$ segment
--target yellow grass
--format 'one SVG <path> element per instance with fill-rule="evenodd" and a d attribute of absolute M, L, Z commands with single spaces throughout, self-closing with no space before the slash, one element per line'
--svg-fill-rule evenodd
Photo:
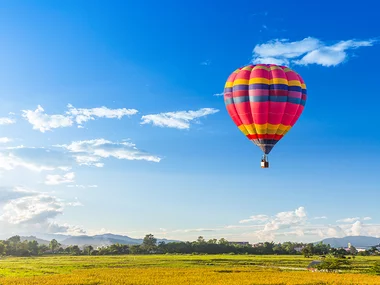
<path fill-rule="evenodd" d="M 0 261 L 0 285 L 120 285 L 180 285 L 184 284 L 205 285 L 241 285 L 264 284 L 339 284 L 343 285 L 354 284 L 372 284 L 380 285 L 380 276 L 358 273 L 333 273 L 311 272 L 305 270 L 306 265 L 310 260 L 294 256 L 277 257 L 273 256 L 217 256 L 210 255 L 205 257 L 185 256 L 99 256 L 95 257 L 85 256 L 58 256 L 34 258 L 7 258 Z M 361 258 L 356 261 L 356 265 L 367 264 L 374 262 L 372 258 Z M 295 262 L 300 265 L 296 271 L 293 266 L 286 270 L 277 268 L 273 265 L 289 265 L 294 266 Z"/>
<path fill-rule="evenodd" d="M 80 270 L 75 270 L 70 274 L 60 274 L 49 276 L 23 277 L 9 277 L 0 279 L 0 285 L 96 285 L 100 284 L 109 285 L 170 285 L 183 284 L 206 285 L 212 285 L 216 284 L 225 285 L 277 284 L 372 284 L 376 285 L 380 284 L 380 277 L 370 275 L 358 274 L 315 273 L 306 271 L 300 272 L 282 272 L 277 270 L 237 268 L 227 270 L 223 267 L 215 268 L 151 268 L 123 268 L 113 269 L 109 268 Z"/>

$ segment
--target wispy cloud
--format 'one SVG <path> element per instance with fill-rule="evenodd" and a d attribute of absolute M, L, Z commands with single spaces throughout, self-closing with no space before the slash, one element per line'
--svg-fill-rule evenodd
<path fill-rule="evenodd" d="M 217 113 L 219 110 L 212 108 L 203 108 L 196 111 L 182 111 L 162 113 L 158 114 L 154 114 L 142 116 L 142 120 L 141 124 L 152 124 L 155 126 L 172 128 L 183 129 L 190 129 L 190 123 L 195 120 L 205 116 Z"/>
<path fill-rule="evenodd" d="M 23 168 L 38 172 L 45 171 L 51 171 L 57 169 L 65 170 L 69 170 L 74 162 L 74 160 L 69 156 L 62 152 L 58 152 L 50 149 L 34 147 L 29 147 L 19 146 L 17 147 L 9 147 L 1 151 L 0 152 L 0 169 L 7 170 L 13 170 L 20 167 Z"/>
<path fill-rule="evenodd" d="M 115 118 L 120 119 L 125 116 L 130 116 L 138 113 L 138 111 L 134 109 L 118 108 L 120 109 L 110 109 L 104 106 L 96 108 L 92 108 L 88 109 L 84 108 L 76 108 L 70 104 L 68 104 L 68 111 L 64 114 L 54 114 L 52 115 L 46 114 L 44 109 L 39 105 L 36 110 L 22 110 L 22 115 L 33 127 L 33 129 L 38 130 L 44 133 L 44 132 L 59 128 L 70 127 L 76 123 L 78 127 L 82 127 L 83 123 L 96 118 Z"/>
<path fill-rule="evenodd" d="M 260 12 L 249 14 L 252 16 L 266 16 L 264 17 L 268 16 L 268 12 L 266 11 L 262 11 L 264 12 Z"/>
<path fill-rule="evenodd" d="M 361 220 L 366 221 L 373 219 L 370 217 L 362 217 L 364 218 L 356 217 L 349 217 L 351 218 L 346 218 L 337 220 L 336 222 L 341 223 L 350 223 Z"/>
<path fill-rule="evenodd" d="M 8 125 L 16 123 L 16 120 L 12 119 L 13 118 L 4 117 L 0 117 L 0 125 Z"/>
<path fill-rule="evenodd" d="M 351 223 L 355 221 L 360 220 L 360 218 L 358 217 L 353 217 L 351 218 L 346 218 L 337 220 L 336 222 Z"/>
<path fill-rule="evenodd" d="M 253 50 L 253 63 L 270 63 L 284 65 L 296 64 L 299 65 L 307 65 L 314 64 L 321 65 L 326 67 L 339 65 L 348 59 L 349 57 L 348 51 L 356 49 L 360 47 L 368 47 L 373 45 L 376 41 L 372 39 L 360 41 L 354 40 L 348 40 L 342 41 L 329 45 L 316 38 L 308 37 L 302 40 L 291 42 L 286 39 L 275 39 L 263 44 L 256 45 Z"/>
<path fill-rule="evenodd" d="M 224 92 L 220 92 L 222 93 L 216 93 L 212 95 L 218 97 L 220 96 L 224 96 Z"/>
<path fill-rule="evenodd" d="M 83 188 L 81 189 L 88 188 L 96 188 L 99 186 L 97 185 L 87 185 L 73 184 L 69 184 L 71 185 L 67 185 L 67 187 L 72 188 Z"/>
<path fill-rule="evenodd" d="M 112 142 L 108 140 L 102 139 L 93 139 L 95 140 L 75 141 L 68 145 L 59 145 L 57 146 L 68 150 L 75 157 L 78 164 L 83 165 L 91 165 L 102 168 L 103 164 L 100 160 L 111 157 L 117 159 L 134 160 L 142 160 L 154 162 L 158 162 L 162 159 L 155 155 L 150 154 L 140 150 L 133 143 L 129 142 Z"/>
<path fill-rule="evenodd" d="M 70 172 L 63 175 L 56 174 L 54 175 L 47 175 L 46 177 L 45 184 L 48 185 L 57 185 L 67 183 L 73 183 L 75 178 L 75 174 L 74 172 Z"/>
<path fill-rule="evenodd" d="M 327 217 L 325 216 L 317 216 L 319 217 L 315 217 L 312 219 L 318 220 L 323 219 L 327 219 Z"/>
<path fill-rule="evenodd" d="M 201 61 L 201 65 L 207 66 L 211 65 L 211 60 L 206 60 L 202 62 Z"/>
<path fill-rule="evenodd" d="M 251 216 L 247 219 L 244 219 L 238 222 L 241 223 L 246 223 L 258 221 L 261 222 L 266 221 L 270 218 L 266 215 L 253 215 L 255 216 Z"/>
<path fill-rule="evenodd" d="M 69 111 L 66 113 L 74 117 L 77 124 L 80 125 L 90 120 L 95 120 L 95 117 L 102 118 L 115 118 L 120 119 L 125 116 L 129 116 L 134 115 L 138 113 L 138 110 L 134 109 L 118 108 L 120 109 L 110 109 L 104 106 L 96 108 L 87 109 L 83 108 L 75 108 L 70 104 L 68 105 Z"/>
<path fill-rule="evenodd" d="M 13 140 L 7 137 L 0 137 L 0 143 L 7 143 L 12 141 Z"/>
<path fill-rule="evenodd" d="M 171 232 L 176 233 L 184 233 L 197 232 L 195 233 L 204 232 L 212 232 L 216 230 L 214 229 L 198 228 L 194 229 L 180 229 L 174 230 Z"/>

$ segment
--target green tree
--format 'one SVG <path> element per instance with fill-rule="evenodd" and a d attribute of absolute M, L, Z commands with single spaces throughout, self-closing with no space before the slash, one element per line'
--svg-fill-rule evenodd
<path fill-rule="evenodd" d="M 304 256 L 304 257 L 309 258 L 313 254 L 311 249 L 309 248 L 311 247 L 304 247 L 301 251 Z"/>
<path fill-rule="evenodd" d="M 220 238 L 218 242 L 220 245 L 229 245 L 229 242 L 224 238 Z"/>
<path fill-rule="evenodd" d="M 356 255 L 358 251 L 357 250 L 354 246 L 351 245 L 349 249 L 350 253 L 352 256 Z"/>
<path fill-rule="evenodd" d="M 91 255 L 91 253 L 93 250 L 94 249 L 93 246 L 89 245 L 87 247 L 86 245 L 83 249 L 83 252 L 88 255 Z"/>
<path fill-rule="evenodd" d="M 32 255 L 38 255 L 39 247 L 38 242 L 35 240 L 33 240 L 28 242 L 28 249 Z"/>
<path fill-rule="evenodd" d="M 197 239 L 197 243 L 202 244 L 206 243 L 206 242 L 203 236 L 199 236 Z"/>
<path fill-rule="evenodd" d="M 0 241 L 0 256 L 3 255 L 5 255 L 6 251 L 5 252 L 6 248 L 6 244 L 2 241 Z"/>
<path fill-rule="evenodd" d="M 328 256 L 319 264 L 315 267 L 319 270 L 325 270 L 329 272 L 336 271 L 341 269 L 346 268 L 350 265 L 350 263 L 347 259 L 341 258 L 337 258 L 331 255 Z"/>
<path fill-rule="evenodd" d="M 71 247 L 70 253 L 74 255 L 80 255 L 81 253 L 81 251 L 79 247 L 77 246 L 79 245 L 75 245 Z"/>
<path fill-rule="evenodd" d="M 47 245 L 41 244 L 43 245 L 40 245 L 38 250 L 38 254 L 43 254 L 50 249 L 49 248 Z"/>
<path fill-rule="evenodd" d="M 17 252 L 19 248 L 19 246 L 21 242 L 20 236 L 16 235 L 11 237 L 6 241 L 8 246 L 7 247 L 7 254 L 12 255 L 17 255 Z"/>
<path fill-rule="evenodd" d="M 211 239 L 207 242 L 210 244 L 217 244 L 217 239 L 213 238 L 215 239 Z"/>
<path fill-rule="evenodd" d="M 52 251 L 54 254 L 56 250 L 57 249 L 59 248 L 61 244 L 55 239 L 52 239 L 50 242 L 49 247 Z"/>
<path fill-rule="evenodd" d="M 144 237 L 142 245 L 142 249 L 149 253 L 155 251 L 157 248 L 157 240 L 152 234 L 148 234 Z"/>
<path fill-rule="evenodd" d="M 131 254 L 142 254 L 144 252 L 140 245 L 131 245 L 129 249 Z"/>
<path fill-rule="evenodd" d="M 370 270 L 370 272 L 376 275 L 380 275 L 380 261 L 376 261 L 373 265 Z"/>

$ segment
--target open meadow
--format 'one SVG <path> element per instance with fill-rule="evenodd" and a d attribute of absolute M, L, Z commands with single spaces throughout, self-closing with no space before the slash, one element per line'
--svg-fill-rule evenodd
<path fill-rule="evenodd" d="M 123 284 L 130 285 L 137 285 L 200 284 L 204 285 L 213 284 L 239 285 L 258 284 L 380 284 L 380 276 L 372 275 L 367 273 L 372 264 L 380 259 L 380 257 L 356 257 L 352 262 L 350 270 L 339 273 L 311 272 L 306 270 L 307 265 L 314 259 L 301 256 L 272 256 L 236 255 L 121 255 L 117 256 L 54 256 L 18 258 L 9 257 L 0 259 L 0 285 L 59 285 L 63 284 L 78 285 L 96 285 L 100 284 L 115 285 Z"/>

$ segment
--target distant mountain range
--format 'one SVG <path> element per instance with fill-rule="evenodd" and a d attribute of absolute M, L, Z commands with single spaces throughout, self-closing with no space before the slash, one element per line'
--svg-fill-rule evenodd
<path fill-rule="evenodd" d="M 32 241 L 34 240 L 38 242 L 38 244 L 42 245 L 43 244 L 47 245 L 51 242 L 49 241 L 35 237 L 36 236 L 22 236 L 20 237 L 21 241 L 22 242 L 26 240 L 27 241 Z"/>
<path fill-rule="evenodd" d="M 21 240 L 36 240 L 40 244 L 49 244 L 52 239 L 55 239 L 63 245 L 65 246 L 72 245 L 84 246 L 85 245 L 91 245 L 95 247 L 101 246 L 105 246 L 117 243 L 124 244 L 133 245 L 142 244 L 143 240 L 142 238 L 140 239 L 133 238 L 123 235 L 117 235 L 109 233 L 107 234 L 98 235 L 90 236 L 86 235 L 74 236 L 69 235 L 47 234 L 36 234 L 32 236 L 21 236 Z M 330 244 L 331 247 L 339 248 L 342 247 L 347 247 L 349 242 L 350 244 L 358 248 L 368 248 L 372 246 L 380 245 L 380 238 L 373 237 L 367 236 L 348 236 L 341 238 L 327 238 L 320 241 L 325 244 Z M 166 243 L 179 241 L 177 240 L 157 239 L 157 243 L 163 241 Z"/>
<path fill-rule="evenodd" d="M 321 241 L 325 244 L 330 244 L 331 247 L 339 248 L 342 247 L 347 247 L 350 242 L 352 246 L 362 248 L 368 248 L 372 246 L 375 246 L 380 244 L 380 238 L 373 237 L 367 236 L 345 236 L 347 237 L 339 238 L 327 238 Z"/>
<path fill-rule="evenodd" d="M 22 241 L 26 240 L 30 241 L 35 240 L 40 244 L 49 244 L 52 239 L 55 239 L 63 245 L 67 246 L 70 245 L 79 245 L 77 246 L 91 245 L 95 247 L 101 246 L 105 246 L 117 243 L 122 244 L 135 245 L 142 244 L 143 239 L 137 239 L 122 235 L 117 235 L 108 233 L 108 234 L 97 235 L 93 236 L 82 235 L 78 236 L 65 235 L 43 234 L 37 234 L 34 236 L 22 236 L 21 239 Z M 174 242 L 177 240 L 173 240 L 161 239 L 157 238 L 157 242 L 163 241 L 166 243 L 170 242 Z"/>

